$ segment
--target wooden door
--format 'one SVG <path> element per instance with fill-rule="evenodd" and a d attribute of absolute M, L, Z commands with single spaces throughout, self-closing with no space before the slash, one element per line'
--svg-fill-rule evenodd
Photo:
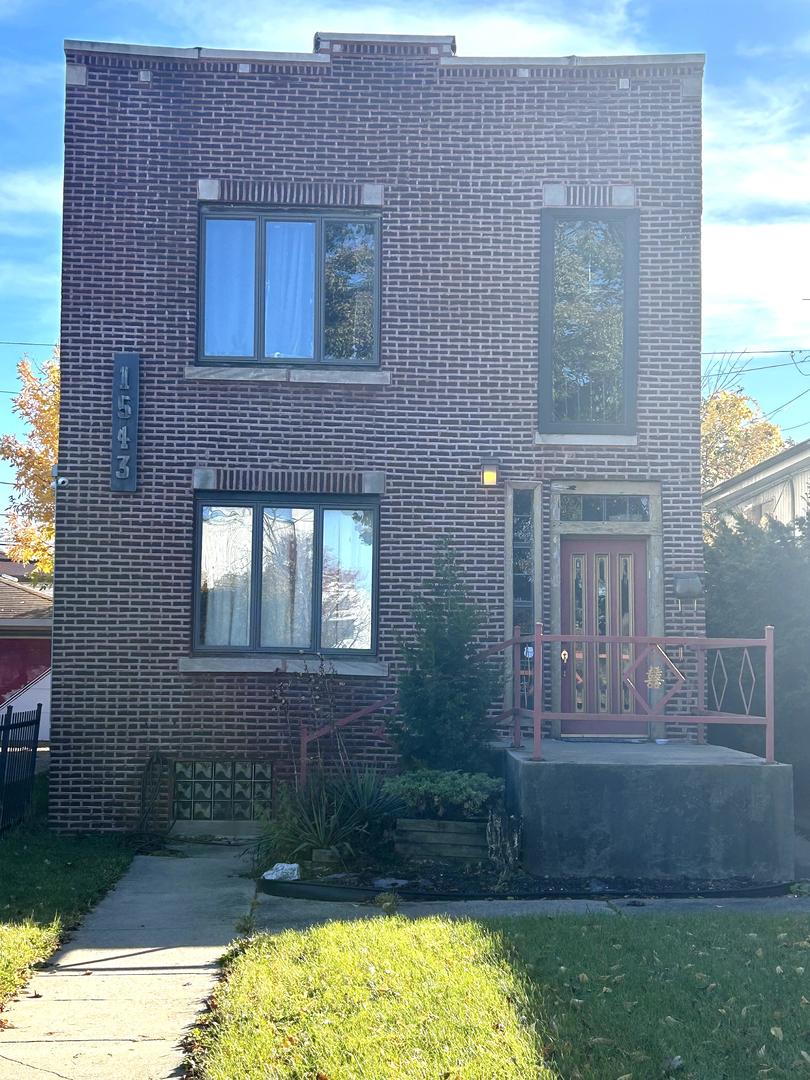
<path fill-rule="evenodd" d="M 562 634 L 643 636 L 647 633 L 646 558 L 646 540 L 611 538 L 563 539 L 561 546 L 561 628 Z M 576 714 L 576 718 L 561 721 L 562 734 L 641 735 L 646 733 L 640 725 L 623 723 L 619 714 L 636 714 L 638 706 L 629 688 L 623 682 L 623 672 L 636 656 L 631 644 L 600 643 L 588 644 L 575 640 L 560 647 L 561 711 Z M 616 719 L 596 720 L 599 714 L 612 715 Z"/>

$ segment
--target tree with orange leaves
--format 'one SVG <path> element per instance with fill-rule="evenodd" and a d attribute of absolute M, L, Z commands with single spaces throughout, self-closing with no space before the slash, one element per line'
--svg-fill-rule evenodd
<path fill-rule="evenodd" d="M 21 389 L 14 399 L 13 409 L 25 422 L 27 430 L 23 440 L 9 434 L 0 437 L 0 456 L 15 468 L 14 493 L 10 500 L 8 530 L 12 539 L 8 554 L 15 560 L 36 563 L 35 578 L 46 579 L 52 577 L 54 564 L 55 500 L 52 482 L 52 468 L 57 462 L 59 422 L 60 382 L 59 355 L 56 348 L 51 358 L 36 367 L 28 357 L 23 357 L 17 368 Z"/>

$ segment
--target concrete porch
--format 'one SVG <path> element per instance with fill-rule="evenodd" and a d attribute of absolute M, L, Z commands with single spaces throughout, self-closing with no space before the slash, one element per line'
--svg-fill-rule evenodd
<path fill-rule="evenodd" d="M 794 880 L 794 828 L 792 767 L 723 747 L 685 743 L 566 741 L 544 738 L 541 761 L 533 761 L 531 739 L 518 750 L 504 745 L 507 803 L 510 811 L 523 819 L 523 860 L 526 870 L 540 877 L 584 882 L 643 882 L 667 884 L 764 885 Z"/>

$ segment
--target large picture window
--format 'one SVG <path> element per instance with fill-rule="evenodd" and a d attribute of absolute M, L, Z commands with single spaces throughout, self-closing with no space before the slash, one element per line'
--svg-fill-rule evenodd
<path fill-rule="evenodd" d="M 638 220 L 635 210 L 543 210 L 541 227 L 540 398 L 540 429 L 545 432 L 630 434 L 635 430 L 635 392 L 637 335 Z"/>
<path fill-rule="evenodd" d="M 339 365 L 375 365 L 378 361 L 379 220 L 365 216 L 246 212 L 203 211 L 201 222 L 200 359 L 204 361 L 264 363 L 321 363 Z"/>
<path fill-rule="evenodd" d="M 373 653 L 376 646 L 376 602 L 377 506 L 368 500 L 320 500 L 275 496 L 256 497 L 221 497 L 198 503 L 195 591 L 195 647 L 201 651 Z"/>

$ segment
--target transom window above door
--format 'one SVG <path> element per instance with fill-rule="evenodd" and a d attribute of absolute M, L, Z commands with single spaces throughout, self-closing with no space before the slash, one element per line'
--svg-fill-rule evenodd
<path fill-rule="evenodd" d="M 379 218 L 307 212 L 301 214 L 205 210 L 201 219 L 200 325 L 199 359 L 223 363 L 375 365 L 378 361 L 379 267 Z"/>

